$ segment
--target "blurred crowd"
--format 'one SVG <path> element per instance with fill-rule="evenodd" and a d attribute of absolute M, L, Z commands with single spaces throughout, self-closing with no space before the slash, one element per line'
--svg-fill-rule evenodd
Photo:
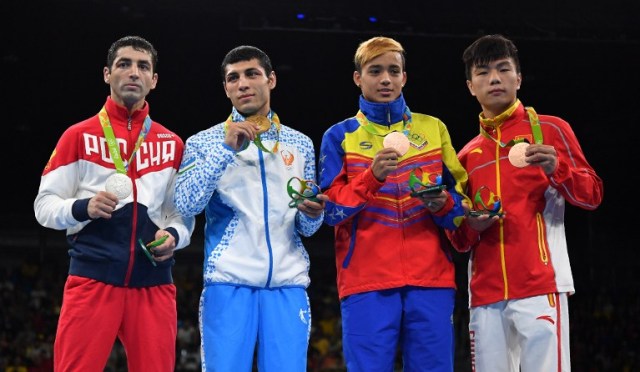
<path fill-rule="evenodd" d="M 604 371 L 628 372 L 640 370 L 640 322 L 636 321 L 640 313 L 640 282 L 631 270 L 613 267 L 600 269 L 597 275 L 591 274 L 576 278 L 578 293 L 570 298 L 571 326 L 571 354 L 573 370 L 589 372 Z M 52 372 L 52 348 L 61 301 L 62 291 L 67 274 L 67 258 L 63 256 L 58 260 L 40 260 L 30 257 L 18 262 L 13 261 L 0 263 L 0 372 Z M 312 326 L 307 370 L 314 372 L 345 371 L 342 355 L 340 310 L 336 291 L 332 257 L 315 258 L 311 271 L 312 281 L 309 291 L 312 308 Z M 200 371 L 198 317 L 198 305 L 202 282 L 201 263 L 193 259 L 182 260 L 178 255 L 173 273 L 178 291 L 178 331 L 176 372 Z M 460 287 L 454 320 L 456 328 L 456 371 L 470 371 L 467 325 L 468 319 L 465 276 L 465 257 L 459 257 Z M 126 371 L 126 357 L 120 344 L 116 340 L 106 372 Z"/>

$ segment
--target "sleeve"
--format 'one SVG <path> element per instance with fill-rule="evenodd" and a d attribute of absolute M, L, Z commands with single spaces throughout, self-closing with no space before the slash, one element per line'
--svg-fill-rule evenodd
<path fill-rule="evenodd" d="M 476 244 L 480 241 L 481 234 L 477 231 L 468 226 L 464 219 L 458 228 L 454 230 L 444 230 L 451 243 L 454 248 L 455 249 L 460 252 L 467 252 L 474 248 Z"/>
<path fill-rule="evenodd" d="M 48 161 L 42 174 L 38 192 L 34 202 L 34 210 L 36 219 L 42 226 L 58 230 L 63 230 L 81 223 L 74 217 L 73 208 L 77 193 L 80 168 L 78 160 L 78 154 L 73 151 L 79 148 L 77 142 L 77 136 L 72 126 L 66 130 L 60 138 Z"/>
<path fill-rule="evenodd" d="M 367 202 L 375 197 L 375 193 L 382 187 L 383 183 L 378 181 L 374 176 L 368 164 L 366 169 L 349 180 L 346 172 L 345 153 L 342 143 L 344 139 L 344 130 L 343 125 L 337 124 L 330 128 L 323 136 L 320 153 L 320 187 L 330 200 L 326 203 L 325 212 L 325 222 L 332 226 L 338 225 L 347 222 L 366 206 Z"/>
<path fill-rule="evenodd" d="M 466 223 L 466 219 L 463 218 L 457 229 L 449 230 L 444 230 L 453 247 L 460 252 L 467 252 L 474 248 L 480 240 L 481 234 L 477 231 L 473 229 Z M 465 182 L 460 182 L 461 192 L 463 199 L 462 203 L 466 203 L 470 208 L 473 205 L 467 194 L 467 189 L 468 185 L 466 181 L 468 180 L 468 174 L 465 177 Z M 471 148 L 469 143 L 457 154 L 456 158 L 462 169 L 466 171 L 462 164 L 465 164 L 465 158 L 469 148 Z"/>
<path fill-rule="evenodd" d="M 175 249 L 181 249 L 189 245 L 191 237 L 195 227 L 195 217 L 182 215 L 176 207 L 175 200 L 175 186 L 178 173 L 174 172 L 165 193 L 162 206 L 162 215 L 166 217 L 167 229 L 174 229 L 177 236 L 173 236 L 176 240 L 176 245 Z"/>
<path fill-rule="evenodd" d="M 560 192 L 563 197 L 572 205 L 588 210 L 594 210 L 601 204 L 603 196 L 603 183 L 601 179 L 587 161 L 576 136 L 568 123 L 560 119 L 559 134 L 552 137 L 552 143 L 557 153 L 558 164 L 553 174 L 549 177 L 551 185 Z"/>
<path fill-rule="evenodd" d="M 442 178 L 449 196 L 447 204 L 437 213 L 433 215 L 434 222 L 439 226 L 448 230 L 454 230 L 461 224 L 465 214 L 465 211 L 462 205 L 463 201 L 470 201 L 464 192 L 467 184 L 468 178 L 467 172 L 461 164 L 452 145 L 449 133 L 444 123 L 438 120 L 441 141 L 443 172 Z"/>
<path fill-rule="evenodd" d="M 324 212 L 319 218 L 312 218 L 297 210 L 296 219 L 296 228 L 300 235 L 308 237 L 314 234 L 322 225 L 324 217 Z M 307 137 L 303 144 L 303 151 L 305 154 L 305 159 L 304 180 L 310 180 L 316 183 L 315 151 L 311 140 Z"/>
<path fill-rule="evenodd" d="M 224 144 L 224 133 L 223 124 L 219 124 L 212 128 L 199 133 L 188 138 L 176 183 L 174 199 L 177 210 L 183 215 L 191 217 L 197 215 L 203 211 L 217 188 L 221 177 L 227 166 L 232 162 L 236 152 Z"/>

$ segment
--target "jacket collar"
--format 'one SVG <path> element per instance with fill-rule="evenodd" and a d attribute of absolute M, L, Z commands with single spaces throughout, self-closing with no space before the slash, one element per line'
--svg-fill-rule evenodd
<path fill-rule="evenodd" d="M 403 120 L 403 115 L 405 112 L 405 108 L 406 104 L 402 93 L 396 100 L 386 103 L 379 103 L 368 101 L 361 94 L 359 100 L 359 107 L 369 121 L 378 124 L 388 126 Z"/>
<path fill-rule="evenodd" d="M 149 104 L 145 101 L 144 106 L 140 109 L 133 112 L 130 117 L 126 107 L 118 105 L 110 96 L 108 96 L 105 105 L 110 120 L 112 125 L 116 125 L 116 123 L 127 123 L 130 119 L 132 124 L 138 125 L 142 125 L 145 118 L 149 112 Z"/>

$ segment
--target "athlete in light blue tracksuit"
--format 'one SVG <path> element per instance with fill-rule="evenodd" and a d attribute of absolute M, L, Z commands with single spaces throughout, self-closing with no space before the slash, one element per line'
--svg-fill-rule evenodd
<path fill-rule="evenodd" d="M 302 181 L 315 181 L 315 155 L 312 142 L 309 137 L 280 123 L 278 116 L 270 107 L 270 91 L 276 86 L 276 78 L 268 56 L 257 47 L 241 46 L 229 51 L 221 66 L 225 91 L 233 105 L 232 113 L 225 121 L 191 136 L 187 141 L 180 172 L 176 185 L 175 200 L 178 210 L 189 217 L 206 211 L 205 237 L 204 286 L 200 303 L 200 324 L 202 344 L 202 370 L 207 371 L 250 371 L 257 343 L 258 365 L 261 371 L 305 371 L 311 321 L 310 307 L 306 289 L 309 284 L 309 257 L 301 241 L 301 236 L 311 236 L 322 225 L 325 196 L 320 194 L 315 201 L 300 199 L 300 203 L 291 203 L 290 190 L 298 188 Z"/>

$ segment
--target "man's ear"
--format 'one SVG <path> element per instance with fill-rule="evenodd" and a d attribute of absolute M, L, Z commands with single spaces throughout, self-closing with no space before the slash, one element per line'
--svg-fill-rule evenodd
<path fill-rule="evenodd" d="M 476 96 L 476 94 L 475 94 L 472 81 L 468 80 L 466 80 L 466 84 L 472 96 Z"/>
<path fill-rule="evenodd" d="M 361 87 L 361 75 L 358 71 L 354 71 L 353 76 L 353 80 L 356 86 L 359 88 Z"/>
<path fill-rule="evenodd" d="M 103 78 L 106 84 L 110 84 L 110 69 L 108 67 L 104 67 L 103 70 Z"/>
<path fill-rule="evenodd" d="M 268 84 L 269 84 L 270 89 L 274 89 L 276 86 L 277 80 L 276 76 L 275 71 L 272 71 L 269 75 L 268 80 L 269 80 Z"/>

